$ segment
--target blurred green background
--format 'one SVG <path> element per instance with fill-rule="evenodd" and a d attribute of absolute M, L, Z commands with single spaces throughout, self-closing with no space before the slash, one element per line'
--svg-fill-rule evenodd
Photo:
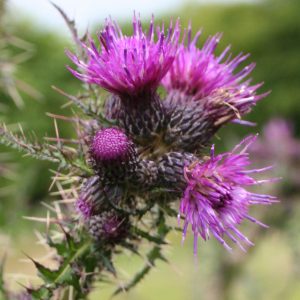
<path fill-rule="evenodd" d="M 261 228 L 252 230 L 257 225 L 247 224 L 243 229 L 255 240 L 256 246 L 245 255 L 237 249 L 228 254 L 213 240 L 199 246 L 198 262 L 193 261 L 191 238 L 181 247 L 180 242 L 180 234 L 170 236 L 170 245 L 165 249 L 171 265 L 161 264 L 131 293 L 117 297 L 115 299 L 136 299 L 140 300 L 169 299 L 175 300 L 184 299 L 300 299 L 300 190 L 296 185 L 289 194 L 279 183 L 274 190 L 281 199 L 281 203 L 271 208 L 264 208 L 258 211 L 253 210 L 252 215 L 263 218 L 272 227 L 267 230 Z M 230 149 L 231 142 L 251 132 L 260 132 L 264 125 L 273 118 L 278 117 L 288 120 L 294 127 L 295 138 L 300 136 L 300 0 L 268 0 L 246 4 L 213 4 L 199 5 L 192 1 L 186 2 L 177 10 L 172 9 L 172 14 L 158 15 L 159 20 L 179 17 L 184 28 L 191 19 L 194 33 L 200 28 L 205 28 L 200 43 L 209 35 L 218 32 L 224 33 L 219 52 L 230 43 L 235 55 L 242 51 L 251 54 L 250 60 L 256 62 L 257 66 L 253 73 L 254 82 L 264 81 L 263 91 L 272 90 L 271 95 L 261 102 L 246 119 L 257 123 L 258 127 L 252 128 L 231 124 L 221 131 L 216 142 L 220 149 Z M 11 11 L 2 22 L 1 34 L 16 36 L 30 44 L 30 58 L 17 66 L 14 76 L 23 80 L 43 95 L 37 100 L 33 99 L 32 93 L 21 93 L 25 106 L 19 110 L 4 89 L 0 89 L 0 120 L 15 126 L 20 122 L 26 132 L 34 131 L 39 138 L 53 135 L 53 120 L 44 114 L 48 112 L 69 115 L 69 109 L 61 107 L 66 101 L 50 87 L 55 85 L 70 93 L 76 93 L 81 83 L 64 68 L 69 62 L 64 53 L 64 48 L 73 48 L 70 38 L 35 25 L 35 21 L 27 18 L 23 15 L 16 17 Z M 35 239 L 34 230 L 44 230 L 41 225 L 24 220 L 21 216 L 46 214 L 44 208 L 40 205 L 40 201 L 51 201 L 47 191 L 51 181 L 49 169 L 55 169 L 55 165 L 26 158 L 1 146 L 0 167 L 0 253 L 8 252 L 6 271 L 8 280 L 26 282 L 21 274 L 25 274 L 30 280 L 34 273 L 33 267 L 28 263 L 19 260 L 24 257 L 22 251 L 37 257 L 43 256 L 43 247 L 32 246 Z M 120 278 L 115 280 L 117 284 L 125 280 L 143 262 L 138 259 L 124 256 L 117 259 L 120 270 Z M 108 285 L 97 287 L 90 299 L 108 299 L 113 287 Z M 21 50 L 17 45 L 10 45 L 6 48 L 0 44 L 1 55 L 18 55 Z M 62 123 L 60 126 L 61 136 L 72 135 L 71 128 Z M 291 160 L 289 168 L 296 168 L 296 174 L 300 174 L 300 168 Z M 277 174 L 283 176 L 290 173 L 288 168 L 284 174 Z M 125 27 L 130 28 L 128 22 Z"/>

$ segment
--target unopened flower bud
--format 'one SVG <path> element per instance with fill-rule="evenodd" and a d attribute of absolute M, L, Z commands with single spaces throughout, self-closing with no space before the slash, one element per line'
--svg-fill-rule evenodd
<path fill-rule="evenodd" d="M 158 167 L 159 177 L 161 184 L 165 187 L 172 189 L 175 191 L 183 192 L 182 191 L 186 185 L 186 181 L 184 177 L 184 168 L 194 162 L 200 160 L 191 153 L 171 152 L 162 156 L 159 162 Z"/>
<path fill-rule="evenodd" d="M 92 216 L 88 221 L 88 229 L 90 234 L 95 241 L 104 241 L 110 243 L 114 243 L 121 240 L 125 238 L 129 230 L 129 225 L 128 218 L 119 214 L 115 211 L 105 211 L 98 215 Z"/>

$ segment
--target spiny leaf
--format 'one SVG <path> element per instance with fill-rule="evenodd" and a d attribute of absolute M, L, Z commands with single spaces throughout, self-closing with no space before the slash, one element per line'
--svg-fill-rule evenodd
<path fill-rule="evenodd" d="M 178 212 L 174 209 L 168 206 L 169 205 L 165 205 L 160 208 L 168 215 L 173 217 L 177 217 L 178 216 Z"/>
<path fill-rule="evenodd" d="M 24 153 L 34 158 L 42 160 L 46 160 L 51 162 L 58 163 L 63 168 L 69 166 L 64 154 L 58 149 L 48 144 L 42 144 L 36 143 L 38 142 L 33 143 L 27 140 L 24 136 L 20 136 L 9 131 L 4 124 L 0 126 L 0 144 L 5 145 Z"/>
<path fill-rule="evenodd" d="M 138 256 L 142 257 L 141 256 L 141 255 L 138 251 L 136 246 L 133 244 L 129 243 L 125 241 L 122 241 L 121 244 L 125 249 L 127 249 Z"/>
<path fill-rule="evenodd" d="M 43 280 L 46 283 L 52 283 L 56 277 L 57 275 L 57 271 L 54 271 L 46 267 L 35 260 L 27 256 L 34 264 L 38 271 L 39 275 Z"/>
<path fill-rule="evenodd" d="M 96 120 L 100 120 L 99 121 L 103 127 L 110 127 L 117 124 L 115 122 L 107 119 L 103 114 L 100 109 L 94 106 L 94 108 L 91 102 L 88 104 L 84 103 L 83 100 L 78 97 L 69 94 L 58 88 L 54 86 L 52 86 L 53 89 L 70 100 L 70 101 L 83 111 L 86 115 L 91 117 Z"/>
<path fill-rule="evenodd" d="M 49 300 L 53 296 L 53 292 L 49 290 L 49 289 L 44 286 L 41 287 L 35 290 L 31 289 L 27 289 L 27 292 L 31 295 L 32 299 L 37 300 Z"/>
<path fill-rule="evenodd" d="M 153 242 L 160 245 L 165 244 L 167 244 L 167 242 L 162 239 L 158 236 L 153 236 L 146 232 L 136 227 L 133 227 L 132 232 L 137 235 L 148 240 L 149 241 Z"/>
<path fill-rule="evenodd" d="M 31 143 L 24 137 L 19 136 L 15 134 L 8 130 L 6 126 L 4 124 L 0 126 L 0 144 L 2 144 L 13 148 L 26 153 L 33 157 L 43 160 L 46 160 L 57 163 L 61 163 L 61 160 L 65 161 L 64 157 L 60 157 L 60 153 L 59 152 L 55 153 L 48 148 L 47 146 L 36 143 L 35 144 Z"/>
<path fill-rule="evenodd" d="M 56 283 L 57 283 L 61 282 L 71 274 L 70 270 L 71 268 L 71 264 L 81 257 L 82 256 L 83 256 L 90 246 L 90 245 L 91 244 L 88 243 L 84 244 L 78 245 L 78 248 L 76 250 L 71 252 L 70 255 L 64 262 L 60 267 L 58 271 L 57 271 L 55 275 L 56 275 L 53 281 Z"/>
<path fill-rule="evenodd" d="M 147 262 L 141 270 L 135 274 L 132 280 L 128 282 L 125 286 L 120 287 L 114 291 L 113 295 L 111 296 L 115 296 L 119 294 L 120 292 L 124 291 L 128 291 L 137 285 L 150 271 L 155 264 L 156 259 L 161 259 L 165 261 L 164 257 L 161 255 L 160 250 L 161 250 L 159 246 L 154 246 L 150 252 L 146 255 L 147 261 Z"/>
<path fill-rule="evenodd" d="M 112 296 L 116 296 L 117 295 L 121 292 L 126 292 L 133 288 L 134 287 L 148 274 L 151 269 L 151 266 L 147 265 L 145 265 L 139 272 L 135 274 L 134 278 L 124 286 L 120 287 L 113 292 Z"/>
<path fill-rule="evenodd" d="M 115 276 L 116 276 L 116 270 L 114 266 L 112 261 L 107 257 L 105 255 L 101 255 L 101 259 L 103 263 L 104 267 L 107 271 L 111 273 Z"/>
<path fill-rule="evenodd" d="M 58 163 L 60 169 L 69 169 L 76 168 L 89 174 L 92 172 L 89 167 L 86 166 L 86 164 L 76 158 L 72 158 L 73 154 L 63 148 L 61 149 L 52 145 L 43 143 L 43 144 L 36 142 L 30 142 L 23 134 L 19 135 L 12 132 L 7 128 L 5 124 L 1 124 L 0 127 L 0 144 L 2 144 L 10 147 L 24 153 L 29 156 L 38 159 Z"/>
<path fill-rule="evenodd" d="M 81 43 L 81 39 L 79 38 L 77 30 L 75 25 L 75 21 L 70 19 L 64 11 L 56 4 L 51 1 L 51 4 L 55 7 L 62 17 L 66 23 L 71 33 L 73 39 L 76 45 L 78 54 L 81 58 L 82 59 L 84 59 L 84 51 Z"/>
<path fill-rule="evenodd" d="M 41 288 L 34 291 L 40 296 L 40 294 L 42 298 L 35 298 L 38 299 L 50 299 L 46 297 L 52 292 L 59 286 L 63 287 L 66 286 L 73 286 L 75 289 L 78 295 L 81 294 L 80 277 L 75 271 L 74 264 L 78 259 L 78 261 L 83 258 L 90 247 L 90 243 L 76 243 L 70 238 L 68 246 L 65 248 L 69 249 L 69 254 L 64 259 L 57 270 L 51 270 L 37 262 L 32 259 L 35 265 L 38 270 L 39 274 L 46 284 L 40 287 Z M 63 252 L 66 250 L 59 246 L 58 249 Z"/>
<path fill-rule="evenodd" d="M 59 243 L 54 243 L 50 236 L 45 237 L 47 238 L 47 244 L 51 247 L 55 249 L 56 249 L 58 255 L 62 257 L 66 257 L 68 254 L 68 249 L 63 241 Z"/>

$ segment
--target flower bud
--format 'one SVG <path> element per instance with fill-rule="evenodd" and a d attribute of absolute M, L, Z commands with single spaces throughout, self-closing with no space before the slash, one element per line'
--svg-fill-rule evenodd
<path fill-rule="evenodd" d="M 169 152 L 161 157 L 158 164 L 159 179 L 163 186 L 167 188 L 173 189 L 175 191 L 182 192 L 186 185 L 186 181 L 184 177 L 184 168 L 194 162 L 200 160 L 191 153 Z"/>
<path fill-rule="evenodd" d="M 88 221 L 88 229 L 90 234 L 95 241 L 104 241 L 112 244 L 121 240 L 125 238 L 129 230 L 129 225 L 128 218 L 119 214 L 115 211 L 105 211 L 98 215 L 92 216 Z"/>

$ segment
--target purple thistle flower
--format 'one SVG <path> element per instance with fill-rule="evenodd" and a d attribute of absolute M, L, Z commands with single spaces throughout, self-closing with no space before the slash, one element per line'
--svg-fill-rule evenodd
<path fill-rule="evenodd" d="M 184 38 L 179 48 L 176 58 L 170 69 L 162 81 L 163 85 L 172 96 L 176 95 L 175 100 L 180 103 L 185 103 L 187 99 L 198 100 L 209 96 L 215 92 L 222 93 L 228 93 L 234 95 L 236 102 L 247 101 L 249 106 L 254 105 L 257 101 L 266 96 L 266 94 L 256 95 L 256 90 L 263 84 L 250 85 L 251 79 L 245 80 L 245 79 L 255 67 L 255 62 L 248 65 L 237 72 L 236 69 L 247 59 L 249 55 L 240 54 L 233 59 L 229 53 L 230 46 L 226 47 L 224 51 L 218 56 L 214 52 L 221 38 L 221 33 L 217 34 L 208 38 L 201 49 L 196 46 L 202 31 L 198 32 L 191 42 L 191 27 L 189 25 L 187 43 L 187 48 L 184 44 Z"/>
<path fill-rule="evenodd" d="M 133 143 L 121 129 L 115 128 L 106 128 L 98 130 L 91 142 L 90 149 L 90 154 L 92 158 L 92 164 L 94 169 L 100 177 L 103 180 L 110 184 L 118 182 L 118 183 L 128 181 L 131 176 L 134 176 L 137 165 L 137 153 Z"/>
<path fill-rule="evenodd" d="M 258 204 L 267 205 L 277 202 L 275 197 L 267 195 L 248 192 L 244 187 L 272 181 L 272 179 L 258 181 L 252 178 L 249 174 L 254 173 L 259 173 L 270 169 L 270 167 L 249 170 L 245 169 L 250 165 L 249 156 L 247 152 L 248 147 L 256 140 L 256 136 L 249 136 L 240 143 L 230 152 L 214 156 L 214 146 L 211 150 L 211 157 L 204 162 L 193 163 L 184 169 L 187 186 L 182 197 L 180 207 L 180 213 L 185 216 L 183 235 L 183 240 L 187 232 L 188 225 L 191 224 L 194 235 L 194 253 L 197 254 L 197 246 L 198 234 L 206 241 L 211 233 L 226 249 L 231 250 L 225 239 L 226 236 L 243 250 L 244 248 L 241 241 L 249 245 L 253 245 L 251 241 L 236 228 L 245 218 L 264 227 L 268 227 L 249 215 L 248 211 L 250 206 Z"/>
<path fill-rule="evenodd" d="M 136 145 L 131 140 L 121 129 L 115 128 L 105 128 L 98 131 L 91 142 L 90 148 L 90 152 L 92 159 L 93 167 L 103 181 L 105 181 L 110 184 L 115 183 L 130 182 L 132 185 L 140 184 L 139 189 L 143 189 L 153 185 L 156 181 L 158 172 L 156 164 L 152 160 L 143 159 L 138 156 Z"/>
<path fill-rule="evenodd" d="M 262 138 L 257 141 L 251 151 L 253 153 L 259 158 L 264 159 L 268 159 L 277 160 L 277 162 L 286 165 L 289 161 L 293 164 L 298 161 L 300 161 L 300 142 L 294 137 L 293 126 L 288 121 L 279 118 L 275 118 L 267 123 L 263 130 Z"/>
<path fill-rule="evenodd" d="M 286 198 L 290 193 L 294 193 L 299 190 L 300 184 L 299 170 L 300 164 L 300 141 L 295 137 L 293 125 L 290 121 L 278 118 L 276 118 L 269 121 L 264 128 L 261 136 L 251 149 L 251 153 L 255 158 L 258 163 L 263 161 L 269 163 L 273 163 L 275 167 L 274 171 L 282 176 L 283 178 L 280 185 L 276 185 L 276 187 L 281 194 L 283 191 Z"/>
<path fill-rule="evenodd" d="M 85 82 L 96 84 L 113 93 L 130 98 L 154 91 L 160 83 L 172 64 L 177 50 L 180 32 L 178 20 L 173 28 L 172 21 L 166 37 L 164 31 L 164 26 L 155 33 L 154 26 L 154 16 L 151 20 L 149 30 L 147 33 L 143 31 L 141 20 L 134 15 L 133 20 L 133 34 L 130 36 L 125 36 L 117 24 L 110 19 L 106 21 L 105 26 L 98 36 L 101 47 L 99 51 L 91 38 L 88 45 L 83 44 L 88 57 L 87 63 L 81 60 L 73 54 L 69 52 L 66 53 L 70 58 L 82 71 L 82 73 L 69 68 L 73 75 Z"/>
<path fill-rule="evenodd" d="M 128 155 L 132 150 L 132 143 L 123 131 L 119 129 L 115 128 L 106 128 L 98 131 L 95 135 L 92 142 L 90 151 L 93 158 L 96 162 L 103 162 L 107 163 L 115 161 L 123 161 Z"/>

